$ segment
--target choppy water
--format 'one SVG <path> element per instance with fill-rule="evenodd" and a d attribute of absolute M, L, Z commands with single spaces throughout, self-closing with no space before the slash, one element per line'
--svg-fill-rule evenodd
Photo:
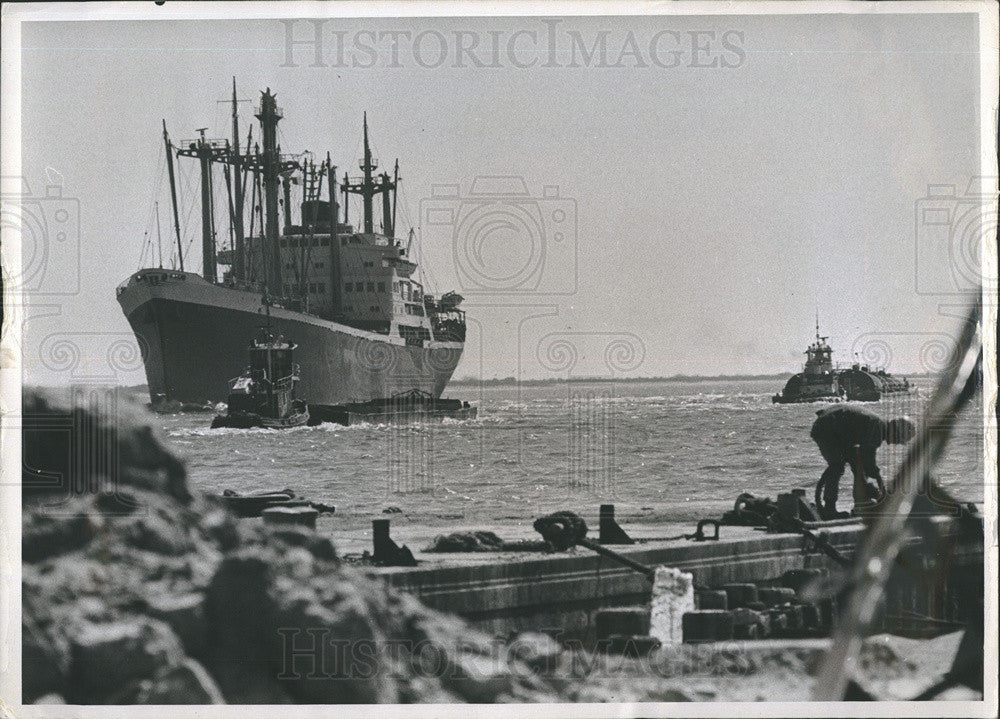
<path fill-rule="evenodd" d="M 209 491 L 291 487 L 315 499 L 334 503 L 341 514 L 372 515 L 391 505 L 402 507 L 410 518 L 461 520 L 464 524 L 530 518 L 559 508 L 594 513 L 599 503 L 613 501 L 621 514 L 645 514 L 678 521 L 719 514 L 743 491 L 773 496 L 794 486 L 813 487 L 825 465 L 808 434 L 817 409 L 825 405 L 773 405 L 770 398 L 781 381 L 711 381 L 692 383 L 662 381 L 623 384 L 585 383 L 531 387 L 452 388 L 446 395 L 471 400 L 479 405 L 479 419 L 430 425 L 341 427 L 334 425 L 280 431 L 209 429 L 210 415 L 160 416 L 159 421 L 172 443 L 187 457 L 192 481 Z M 935 475 L 964 501 L 983 501 L 982 409 L 979 403 L 970 408 Z M 930 393 L 924 386 L 919 397 L 864 405 L 887 418 L 903 413 L 917 418 Z M 879 449 L 879 463 L 887 480 L 903 453 L 897 447 Z M 841 501 L 850 499 L 850 479 L 842 483 Z"/>

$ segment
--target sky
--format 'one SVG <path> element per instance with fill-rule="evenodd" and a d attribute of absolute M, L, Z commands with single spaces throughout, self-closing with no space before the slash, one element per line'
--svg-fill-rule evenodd
<path fill-rule="evenodd" d="M 115 300 L 115 287 L 151 258 L 147 238 L 155 238 L 154 203 L 158 201 L 165 247 L 169 247 L 169 200 L 162 159 L 161 118 L 175 139 L 227 135 L 230 86 L 236 76 L 244 133 L 261 90 L 270 86 L 284 111 L 279 137 L 284 152 L 312 150 L 356 171 L 364 111 L 383 167 L 400 158 L 400 236 L 414 226 L 425 282 L 432 291 L 458 290 L 465 298 L 470 334 L 458 377 L 636 376 L 750 374 L 798 371 L 813 335 L 816 312 L 840 362 L 857 356 L 908 373 L 938 369 L 969 283 L 961 254 L 978 239 L 975 223 L 957 228 L 926 222 L 928 206 L 949 208 L 951 223 L 976 203 L 967 196 L 970 180 L 980 173 L 977 19 L 972 15 L 808 15 L 804 16 L 331 19 L 321 25 L 273 20 L 44 22 L 22 24 L 22 168 L 31 199 L 25 212 L 46 217 L 44 250 L 29 294 L 23 346 L 26 384 L 57 384 L 104 377 L 130 385 L 145 381 L 128 325 Z M 181 170 L 187 269 L 199 266 L 196 169 L 186 163 Z M 528 193 L 517 198 L 482 192 L 486 176 L 518 177 Z M 71 232 L 60 245 L 49 238 L 57 209 L 67 210 Z M 511 222 L 470 229 L 485 204 Z M 46 197 L 46 186 L 58 181 L 63 197 Z M 442 198 L 440 186 L 459 186 Z"/>

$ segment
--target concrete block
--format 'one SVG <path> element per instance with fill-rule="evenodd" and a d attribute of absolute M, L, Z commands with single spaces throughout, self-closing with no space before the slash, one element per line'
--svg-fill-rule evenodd
<path fill-rule="evenodd" d="M 734 626 L 732 613 L 724 610 L 701 610 L 684 613 L 682 620 L 683 637 L 684 643 L 711 642 L 732 639 Z"/>
<path fill-rule="evenodd" d="M 650 631 L 651 614 L 650 610 L 643 607 L 616 607 L 596 610 L 594 617 L 595 634 L 598 641 L 608 639 L 614 635 L 635 636 L 642 636 L 649 635 Z"/>
<path fill-rule="evenodd" d="M 770 625 L 767 615 L 747 608 L 737 608 L 731 612 L 733 617 L 734 639 L 754 639 L 767 637 L 770 632 Z"/>
<path fill-rule="evenodd" d="M 767 606 L 777 606 L 794 601 L 796 597 L 795 591 L 787 587 L 768 587 L 764 588 L 760 588 L 758 593 L 760 601 Z"/>
<path fill-rule="evenodd" d="M 789 615 L 781 608 L 776 607 L 768 610 L 767 615 L 769 619 L 772 635 L 777 636 L 786 636 L 789 629 Z"/>
<path fill-rule="evenodd" d="M 312 507 L 272 507 L 262 510 L 261 515 L 265 524 L 274 525 L 297 525 L 315 529 L 317 519 L 319 512 Z"/>
<path fill-rule="evenodd" d="M 697 609 L 715 609 L 728 610 L 728 600 L 726 592 L 721 590 L 703 590 L 696 592 L 695 596 Z"/>
<path fill-rule="evenodd" d="M 805 585 L 821 576 L 820 569 L 794 569 L 785 572 L 782 576 L 781 581 L 782 585 L 792 589 L 798 596 L 802 591 Z"/>
<path fill-rule="evenodd" d="M 799 605 L 788 605 L 780 608 L 785 616 L 788 630 L 797 632 L 802 630 L 805 625 L 803 607 Z"/>
<path fill-rule="evenodd" d="M 674 568 L 661 566 L 656 568 L 652 590 L 651 613 L 649 635 L 656 638 L 664 645 L 683 643 L 683 628 L 682 619 L 684 614 L 695 610 L 694 600 L 693 575 Z"/>
<path fill-rule="evenodd" d="M 759 601 L 758 590 L 756 585 L 748 583 L 735 583 L 725 585 L 721 588 L 726 592 L 728 599 L 728 605 L 730 609 L 746 607 L 751 603 Z"/>
<path fill-rule="evenodd" d="M 822 624 L 822 617 L 819 608 L 816 604 L 805 604 L 801 606 L 803 618 L 803 628 L 814 629 L 819 629 Z"/>

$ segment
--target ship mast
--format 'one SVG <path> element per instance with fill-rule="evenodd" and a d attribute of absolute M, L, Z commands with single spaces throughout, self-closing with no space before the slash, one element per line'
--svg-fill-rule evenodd
<path fill-rule="evenodd" d="M 364 230 L 366 234 L 373 234 L 373 211 L 372 202 L 374 195 L 374 187 L 372 179 L 372 173 L 377 167 L 377 163 L 373 163 L 369 142 L 366 111 L 363 116 L 363 128 L 364 158 L 361 167 L 364 173 L 362 193 L 364 204 Z"/>
<path fill-rule="evenodd" d="M 365 234 L 374 234 L 373 207 L 374 195 L 383 194 L 383 233 L 392 237 L 392 211 L 389 200 L 388 193 L 395 189 L 395 182 L 390 179 L 387 173 L 383 173 L 376 178 L 372 175 L 378 166 L 378 162 L 372 156 L 368 134 L 367 117 L 365 112 L 363 122 L 364 157 L 359 163 L 360 168 L 363 172 L 363 177 L 352 183 L 346 175 L 343 187 L 345 195 L 345 224 L 347 220 L 347 210 L 346 193 L 360 194 L 363 199 L 364 224 L 363 229 Z"/>
<path fill-rule="evenodd" d="M 184 272 L 183 253 L 179 225 L 179 218 L 174 168 L 173 161 L 173 148 L 169 138 L 164 118 L 163 123 L 163 131 L 171 196 L 175 230 L 178 252 L 179 269 Z"/>
<path fill-rule="evenodd" d="M 267 88 L 262 94 L 259 112 L 256 116 L 261 123 L 263 138 L 263 151 L 262 164 L 265 201 L 265 240 L 264 245 L 266 261 L 266 285 L 271 288 L 272 293 L 280 293 L 281 283 L 281 262 L 278 235 L 278 210 L 279 158 L 276 137 L 277 123 L 283 116 L 276 104 L 276 96 Z"/>
<path fill-rule="evenodd" d="M 242 162 L 240 154 L 239 127 L 236 90 L 236 82 L 234 76 L 232 92 L 232 129 L 233 137 L 231 159 L 234 165 L 233 172 L 233 183 L 234 187 L 233 198 L 233 227 L 235 238 L 233 273 L 237 282 L 241 283 L 245 281 L 245 254 L 244 244 L 245 240 L 243 219 L 244 211 L 243 179 L 241 169 Z"/>
<path fill-rule="evenodd" d="M 212 152 L 206 140 L 205 135 L 207 128 L 199 128 L 198 131 L 200 135 L 197 146 L 197 156 L 199 160 L 201 170 L 202 224 L 203 277 L 210 282 L 215 282 L 216 278 L 215 252 L 214 241 L 214 201 L 212 189 L 211 157 Z"/>
<path fill-rule="evenodd" d="M 340 267 L 340 243 L 338 235 L 339 225 L 339 208 L 337 204 L 337 191 L 336 166 L 332 165 L 330 154 L 328 151 L 326 161 L 328 176 L 328 199 L 330 207 L 330 239 L 331 253 L 330 272 L 332 305 L 331 310 L 331 316 L 337 315 L 341 310 L 342 303 Z"/>
<path fill-rule="evenodd" d="M 198 128 L 199 138 L 189 143 L 187 147 L 177 151 L 178 155 L 199 159 L 201 174 L 203 277 L 210 282 L 216 282 L 216 257 L 214 211 L 214 196 L 212 184 L 212 162 L 227 159 L 230 152 L 224 141 L 206 139 L 205 133 L 208 128 Z"/>
<path fill-rule="evenodd" d="M 390 227 L 387 235 L 391 237 L 396 236 L 394 235 L 396 224 L 398 191 L 399 169 L 398 157 L 395 162 L 393 183 L 392 184 L 393 189 L 392 212 Z"/>
<path fill-rule="evenodd" d="M 158 265 L 161 270 L 163 268 L 162 251 L 162 242 L 160 226 L 160 219 L 158 207 L 158 202 L 154 202 L 155 213 L 156 217 L 157 240 L 158 260 Z"/>

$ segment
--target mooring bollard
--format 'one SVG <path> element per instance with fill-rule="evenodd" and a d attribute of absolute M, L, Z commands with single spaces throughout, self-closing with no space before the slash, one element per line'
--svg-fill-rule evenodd
<path fill-rule="evenodd" d="M 373 561 L 384 566 L 416 566 L 416 561 L 411 552 L 405 545 L 399 546 L 390 538 L 390 519 L 373 519 L 372 523 L 373 543 Z"/>
<path fill-rule="evenodd" d="M 778 510 L 784 517 L 794 519 L 799 519 L 799 502 L 797 497 L 792 493 L 780 493 L 777 497 L 777 506 Z"/>

